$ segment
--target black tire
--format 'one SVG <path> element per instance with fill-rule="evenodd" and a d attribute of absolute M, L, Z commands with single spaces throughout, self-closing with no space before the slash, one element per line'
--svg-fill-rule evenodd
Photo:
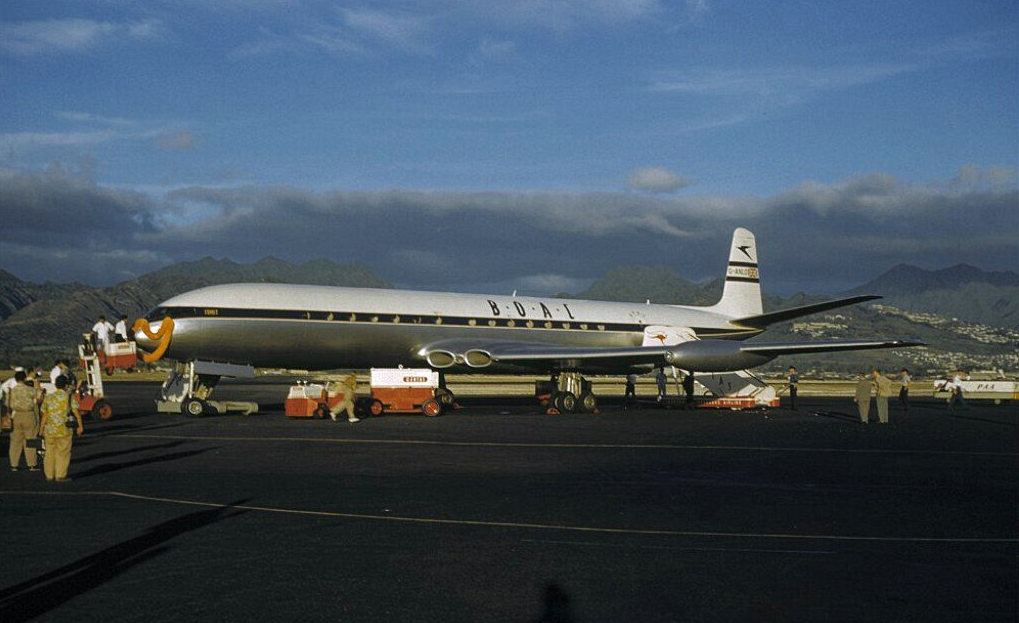
<path fill-rule="evenodd" d="M 112 419 L 114 412 L 112 405 L 104 399 L 99 399 L 94 405 L 91 411 L 92 418 L 97 421 L 106 421 Z"/>
<path fill-rule="evenodd" d="M 575 411 L 578 402 L 576 396 L 570 391 L 560 393 L 556 396 L 556 400 L 555 404 L 557 409 L 562 413 L 570 413 Z"/>
<path fill-rule="evenodd" d="M 556 400 L 558 396 L 558 392 L 554 391 L 549 394 L 547 401 L 539 401 L 542 406 L 548 409 L 554 408 L 558 409 Z"/>
<path fill-rule="evenodd" d="M 313 412 L 313 419 L 323 419 L 329 415 L 329 409 L 327 404 L 323 403 L 319 403 L 315 410 Z"/>
<path fill-rule="evenodd" d="M 208 413 L 208 409 L 207 404 L 203 400 L 196 398 L 191 398 L 183 401 L 181 408 L 183 414 L 192 417 L 201 417 Z"/>
<path fill-rule="evenodd" d="M 428 417 L 436 417 L 442 413 L 442 404 L 436 398 L 432 398 L 425 401 L 421 406 L 421 410 L 424 415 Z"/>
<path fill-rule="evenodd" d="M 452 407 L 455 402 L 455 395 L 449 390 L 444 388 L 440 388 L 435 391 L 435 396 L 443 407 Z"/>
<path fill-rule="evenodd" d="M 582 394 L 578 401 L 577 407 L 580 412 L 587 413 L 594 413 L 597 409 L 597 398 L 592 392 L 587 392 Z"/>
<path fill-rule="evenodd" d="M 385 406 L 380 400 L 376 399 L 372 399 L 368 405 L 367 412 L 369 416 L 375 417 L 383 415 L 385 411 Z"/>

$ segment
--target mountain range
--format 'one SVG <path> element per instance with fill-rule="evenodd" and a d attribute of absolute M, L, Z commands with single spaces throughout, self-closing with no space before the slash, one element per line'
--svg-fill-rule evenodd
<path fill-rule="evenodd" d="M 39 285 L 21 281 L 9 273 L 0 270 L 0 335 L 0 359 L 12 360 L 19 351 L 62 352 L 70 349 L 92 325 L 101 313 L 112 320 L 125 313 L 132 319 L 143 315 L 162 301 L 185 291 L 211 285 L 239 282 L 292 283 L 387 288 L 392 285 L 361 264 L 343 265 L 321 259 L 295 264 L 269 256 L 251 264 L 241 264 L 225 259 L 207 257 L 197 261 L 178 263 L 110 287 L 96 288 L 75 284 L 63 285 L 45 284 Z"/>
<path fill-rule="evenodd" d="M 99 315 L 139 317 L 163 300 L 185 291 L 209 285 L 238 282 L 300 283 L 322 285 L 387 288 L 392 285 L 363 264 L 339 264 L 322 259 L 295 264 L 271 256 L 248 265 L 209 257 L 196 261 L 176 264 L 109 287 L 98 288 L 80 284 L 30 283 L 0 269 L 0 361 L 24 361 L 30 352 L 41 358 L 69 352 Z M 933 271 L 903 264 L 894 267 L 871 281 L 842 294 L 878 294 L 887 297 L 876 305 L 861 305 L 772 327 L 768 333 L 768 340 L 803 340 L 805 332 L 814 337 L 839 338 L 881 335 L 918 338 L 940 346 L 945 353 L 955 353 L 955 357 L 984 357 L 995 366 L 1006 351 L 1016 351 L 1014 336 L 1019 328 L 1019 274 L 1010 271 L 988 272 L 966 264 Z M 612 269 L 581 293 L 562 295 L 583 299 L 701 305 L 717 302 L 724 284 L 721 278 L 705 282 L 692 282 L 666 266 L 624 266 Z M 770 310 L 816 302 L 830 297 L 800 293 L 786 298 L 765 294 L 764 308 Z M 871 353 L 855 356 L 839 355 L 838 361 L 856 365 L 881 358 Z M 993 327 L 991 339 L 974 337 L 980 324 Z"/>

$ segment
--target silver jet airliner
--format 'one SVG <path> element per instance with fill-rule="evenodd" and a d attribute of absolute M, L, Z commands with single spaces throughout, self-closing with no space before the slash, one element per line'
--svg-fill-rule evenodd
<path fill-rule="evenodd" d="M 859 296 L 766 313 L 762 307 L 755 237 L 751 232 L 740 227 L 734 231 L 722 297 L 716 304 L 702 307 L 396 290 L 260 283 L 211 286 L 187 292 L 163 302 L 145 317 L 157 334 L 163 323 L 171 327 L 159 341 L 137 329 L 137 342 L 144 350 L 163 350 L 166 356 L 181 362 L 209 361 L 265 367 L 315 370 L 426 365 L 440 371 L 506 373 L 526 371 L 549 372 L 556 381 L 562 410 L 595 410 L 595 401 L 582 377 L 583 373 L 619 373 L 668 364 L 690 372 L 736 371 L 759 366 L 785 354 L 906 347 L 923 344 L 915 341 L 878 339 L 780 343 L 743 341 L 762 332 L 772 324 L 881 297 Z"/>

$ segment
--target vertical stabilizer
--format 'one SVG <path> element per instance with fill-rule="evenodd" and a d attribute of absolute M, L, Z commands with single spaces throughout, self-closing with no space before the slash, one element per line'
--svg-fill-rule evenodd
<path fill-rule="evenodd" d="M 715 312 L 733 317 L 757 316 L 763 312 L 759 276 L 757 249 L 754 234 L 747 229 L 738 228 L 734 231 L 722 296 L 719 302 L 710 309 Z"/>

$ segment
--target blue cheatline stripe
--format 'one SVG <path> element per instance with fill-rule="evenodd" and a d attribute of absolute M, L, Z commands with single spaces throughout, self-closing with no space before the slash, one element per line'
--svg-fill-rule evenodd
<path fill-rule="evenodd" d="M 355 311 L 293 310 L 237 308 L 165 307 L 154 310 L 149 316 L 150 322 L 156 322 L 167 315 L 177 320 L 190 319 L 237 319 L 284 320 L 365 324 L 449 326 L 465 327 L 595 331 L 612 332 L 643 332 L 647 325 L 635 323 L 613 323 L 590 321 L 566 321 L 549 319 L 472 317 L 383 313 Z M 714 337 L 747 335 L 759 332 L 754 330 L 736 330 L 720 328 L 702 328 L 692 327 L 692 331 L 699 337 L 708 336 Z"/>

